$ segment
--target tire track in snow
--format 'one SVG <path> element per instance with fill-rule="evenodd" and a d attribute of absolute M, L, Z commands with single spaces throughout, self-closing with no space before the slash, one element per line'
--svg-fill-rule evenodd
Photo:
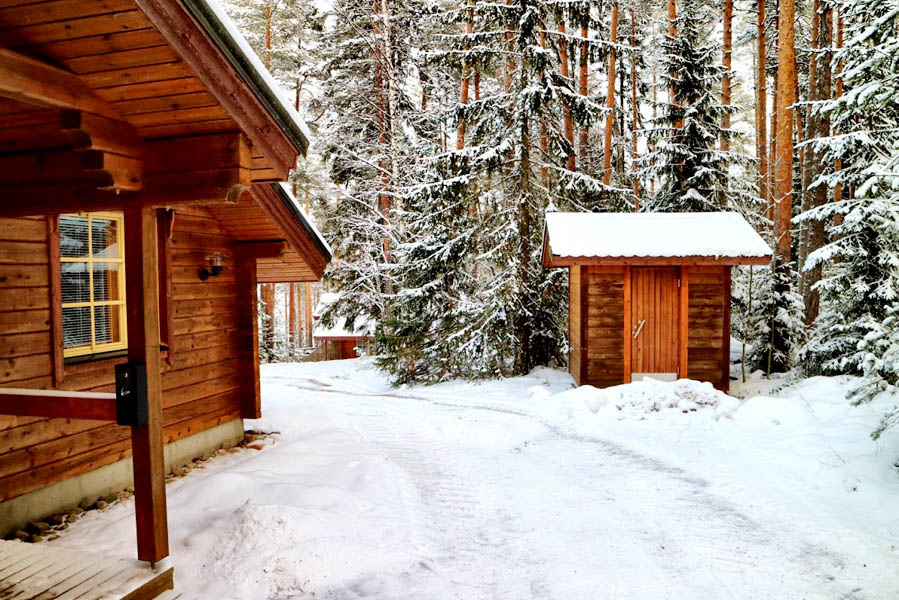
<path fill-rule="evenodd" d="M 405 471 L 418 486 L 425 508 L 424 535 L 435 552 L 403 574 L 377 574 L 344 590 L 331 590 L 327 598 L 609 598 L 734 599 L 801 598 L 806 599 L 865 598 L 831 575 L 840 569 L 840 559 L 825 549 L 806 547 L 787 532 L 774 532 L 757 523 L 706 489 L 708 482 L 676 467 L 605 440 L 576 436 L 527 412 L 506 406 L 439 400 L 394 394 L 372 394 L 298 385 L 294 379 L 291 386 L 331 394 L 342 401 L 341 410 L 374 447 Z M 444 427 L 460 419 L 478 420 L 474 435 L 502 437 L 502 429 L 522 429 L 513 420 L 531 422 L 529 435 L 517 446 L 493 452 L 446 437 Z M 387 402 L 406 402 L 400 411 L 384 411 Z M 380 410 L 367 410 L 374 403 Z"/>

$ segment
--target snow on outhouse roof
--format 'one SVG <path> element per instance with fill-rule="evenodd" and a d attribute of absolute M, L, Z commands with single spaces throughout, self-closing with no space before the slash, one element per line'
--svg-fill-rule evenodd
<path fill-rule="evenodd" d="M 564 266 L 572 263 L 572 259 L 622 259 L 662 259 L 681 258 L 702 259 L 723 264 L 764 263 L 771 255 L 771 248 L 740 214 L 731 212 L 699 213 L 575 213 L 554 212 L 546 214 L 544 238 L 544 266 Z"/>

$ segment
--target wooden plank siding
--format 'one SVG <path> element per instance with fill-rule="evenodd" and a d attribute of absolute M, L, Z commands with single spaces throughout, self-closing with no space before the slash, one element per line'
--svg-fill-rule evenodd
<path fill-rule="evenodd" d="M 604 387 L 623 383 L 624 341 L 622 333 L 624 326 L 624 267 L 592 266 L 583 268 L 583 277 L 581 283 L 584 291 L 586 307 L 584 312 L 586 343 L 586 375 L 584 383 L 600 387 Z"/>
<path fill-rule="evenodd" d="M 673 372 L 678 369 L 689 378 L 712 382 L 717 388 L 727 391 L 729 383 L 730 266 L 641 267 L 600 265 L 574 265 L 569 268 L 569 371 L 578 385 L 611 386 L 630 381 L 632 372 Z M 638 340 L 633 339 L 633 329 L 642 318 L 648 318 Z M 682 339 L 686 339 L 686 347 L 681 347 Z M 682 288 L 677 288 L 678 277 Z"/>
<path fill-rule="evenodd" d="M 698 267 L 688 267 L 689 289 L 688 328 L 689 332 L 688 343 L 687 369 L 689 378 L 711 382 L 720 389 L 729 389 L 729 357 L 725 357 L 729 350 L 730 278 L 730 269 L 723 267 Z"/>
<path fill-rule="evenodd" d="M 583 346 L 584 338 L 582 334 L 582 296 L 581 277 L 582 267 L 574 266 L 569 269 L 569 360 L 569 372 L 579 386 L 584 382 L 582 367 Z"/>
<path fill-rule="evenodd" d="M 233 239 L 212 215 L 201 207 L 185 207 L 176 211 L 171 242 L 173 282 L 172 313 L 172 364 L 162 363 L 164 441 L 171 442 L 241 417 L 241 403 L 237 335 L 236 283 Z M 50 273 L 47 219 L 42 218 L 0 219 L 0 387 L 52 389 L 54 372 L 51 348 Z M 130 429 L 95 421 L 0 416 L 0 502 L 29 491 L 131 456 Z M 121 359 L 66 365 L 62 390 L 113 392 L 114 366 Z M 205 256 L 215 252 L 226 254 L 224 273 L 203 283 L 196 274 L 205 265 Z"/>

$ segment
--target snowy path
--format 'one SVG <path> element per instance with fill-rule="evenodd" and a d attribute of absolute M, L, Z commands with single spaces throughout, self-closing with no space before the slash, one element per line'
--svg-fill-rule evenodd
<path fill-rule="evenodd" d="M 566 374 L 547 370 L 511 380 L 395 389 L 365 361 L 334 361 L 330 363 L 266 365 L 263 382 L 264 418 L 245 425 L 274 432 L 261 449 L 223 453 L 167 484 L 170 536 L 177 588 L 189 597 L 223 600 L 527 600 L 895 600 L 899 586 L 899 521 L 895 520 L 894 471 L 882 463 L 896 454 L 875 455 L 856 433 L 836 447 L 845 462 L 830 464 L 839 437 L 824 435 L 826 429 L 787 428 L 790 422 L 808 422 L 804 402 L 773 399 L 777 425 L 767 416 L 765 399 L 744 417 L 716 419 L 710 407 L 686 415 L 680 409 L 653 413 L 588 408 L 582 396 L 559 400 L 572 391 Z M 129 557 L 134 551 L 133 501 L 127 500 L 102 511 L 90 511 L 52 543 Z M 831 411 L 840 435 L 854 419 L 834 410 L 838 404 L 817 403 L 818 416 Z M 656 397 L 667 389 L 659 386 L 628 387 L 633 398 Z"/>
<path fill-rule="evenodd" d="M 318 591 L 317 598 L 446 598 L 671 599 L 866 598 L 839 580 L 840 559 L 824 549 L 803 546 L 784 526 L 757 523 L 705 489 L 706 483 L 674 467 L 603 441 L 574 439 L 530 417 L 487 407 L 474 408 L 393 395 L 349 394 L 328 390 L 308 382 L 294 384 L 299 393 L 313 391 L 364 436 L 373 450 L 399 466 L 416 486 L 421 503 L 417 526 L 424 536 L 419 542 L 422 559 L 408 570 L 370 573 L 347 587 Z"/>

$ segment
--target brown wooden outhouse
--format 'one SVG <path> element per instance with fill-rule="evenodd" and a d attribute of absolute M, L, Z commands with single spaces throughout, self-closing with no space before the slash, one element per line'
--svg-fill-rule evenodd
<path fill-rule="evenodd" d="M 688 378 L 709 381 L 725 392 L 729 386 L 731 267 L 735 265 L 767 265 L 771 257 L 771 249 L 740 214 L 723 213 L 547 213 L 544 234 L 543 263 L 546 268 L 565 267 L 569 268 L 569 370 L 578 385 L 611 386 L 632 381 L 635 377 L 650 376 L 662 379 Z"/>
<path fill-rule="evenodd" d="M 257 282 L 318 281 L 330 257 L 329 249 L 283 183 L 308 144 L 305 125 L 251 50 L 212 0 L 107 0 L 103 2 L 60 0 L 3 0 L 0 5 L 0 534 L 41 516 L 76 506 L 81 501 L 134 485 L 138 559 L 160 565 L 168 554 L 165 470 L 220 446 L 236 443 L 243 435 L 242 419 L 260 417 Z M 171 569 L 158 574 L 157 588 L 171 586 Z M 5 592 L 32 598 L 34 589 L 4 587 Z"/>

